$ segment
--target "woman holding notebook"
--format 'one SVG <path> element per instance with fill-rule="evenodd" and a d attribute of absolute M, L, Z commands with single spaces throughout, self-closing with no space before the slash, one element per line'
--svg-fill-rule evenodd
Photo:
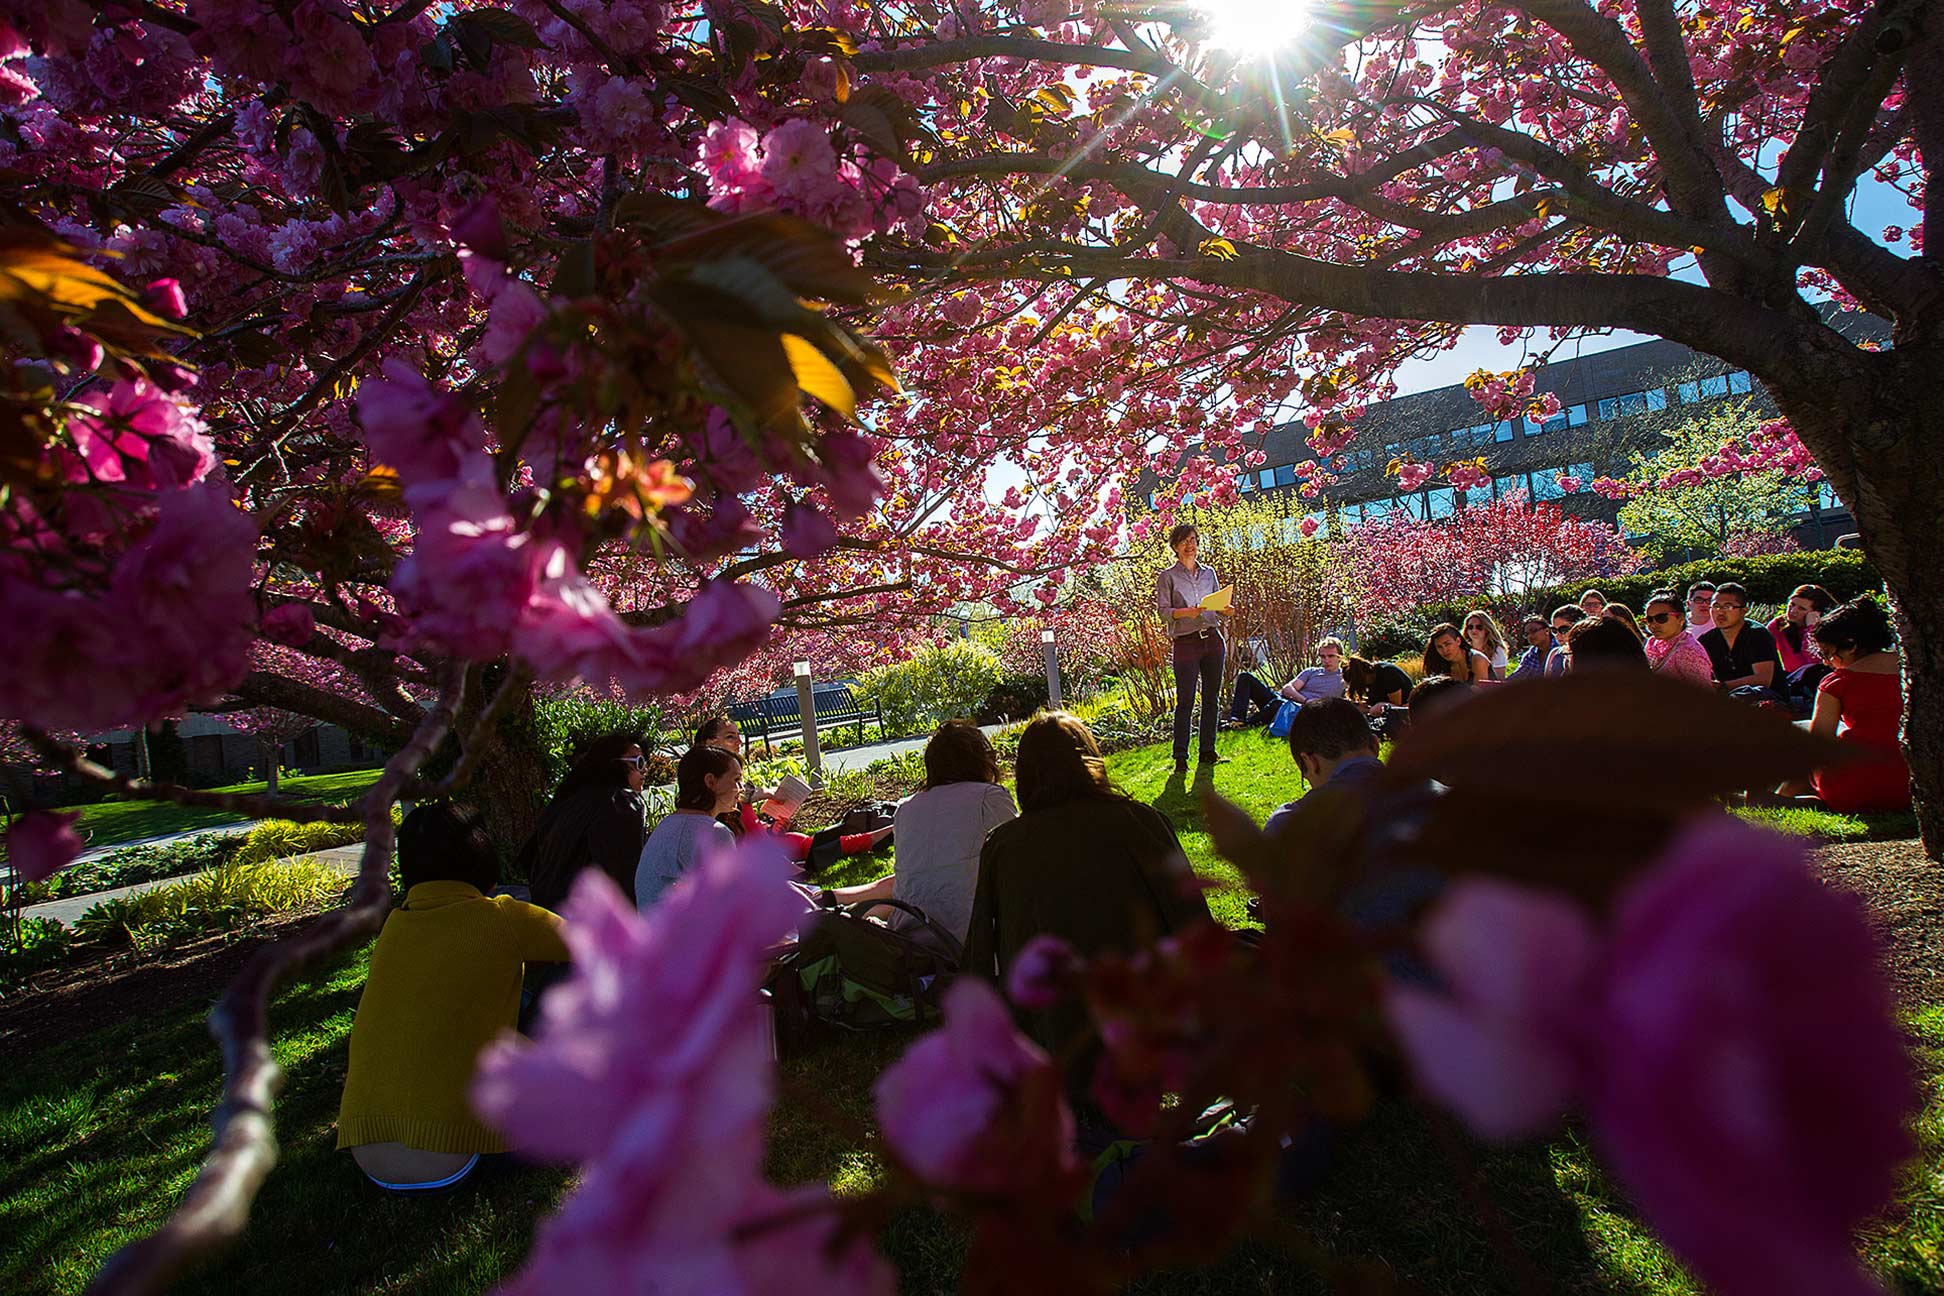
<path fill-rule="evenodd" d="M 1199 739 L 1199 763 L 1206 768 L 1222 761 L 1216 749 L 1225 644 L 1220 625 L 1233 613 L 1231 587 L 1223 587 L 1213 570 L 1200 564 L 1198 530 L 1186 522 L 1173 527 L 1168 540 L 1179 561 L 1156 575 L 1156 610 L 1167 623 L 1172 646 L 1172 660 L 1176 691 L 1173 733 L 1175 773 L 1186 773 L 1191 720 L 1198 685 L 1202 699 Z"/>
<path fill-rule="evenodd" d="M 765 792 L 747 787 L 734 810 L 721 816 L 721 821 L 738 837 L 766 834 L 781 842 L 789 859 L 800 864 L 809 858 L 814 838 L 809 834 L 781 830 L 777 825 L 792 818 L 811 790 L 799 780 L 787 779 L 777 789 Z M 739 726 L 727 715 L 718 714 L 704 721 L 695 734 L 694 748 L 716 748 L 742 759 L 743 739 Z M 840 835 L 840 853 L 845 856 L 870 852 L 893 834 L 890 826 L 866 833 Z"/>

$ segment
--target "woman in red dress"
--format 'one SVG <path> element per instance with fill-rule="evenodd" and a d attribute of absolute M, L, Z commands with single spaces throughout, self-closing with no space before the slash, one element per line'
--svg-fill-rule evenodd
<path fill-rule="evenodd" d="M 1884 609 L 1874 599 L 1862 598 L 1826 612 L 1811 630 L 1817 649 L 1832 671 L 1818 685 L 1810 732 L 1868 748 L 1869 755 L 1839 767 L 1816 772 L 1811 780 L 1815 795 L 1828 809 L 1841 812 L 1906 810 L 1911 804 L 1910 775 L 1898 738 L 1903 706 L 1901 667 L 1896 638 Z"/>

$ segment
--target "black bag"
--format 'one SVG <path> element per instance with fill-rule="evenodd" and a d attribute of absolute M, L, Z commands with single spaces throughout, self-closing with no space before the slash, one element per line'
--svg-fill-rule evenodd
<path fill-rule="evenodd" d="M 957 971 L 963 954 L 959 940 L 915 906 L 897 900 L 867 901 L 822 912 L 805 923 L 795 947 L 777 963 L 768 985 L 775 1003 L 779 1049 L 787 1050 L 800 1040 L 811 1023 L 820 1021 L 855 1030 L 935 1020 L 945 985 Z M 895 926 L 864 915 L 879 905 L 900 911 Z"/>
<path fill-rule="evenodd" d="M 804 864 L 806 872 L 816 874 L 828 869 L 843 857 L 842 838 L 873 832 L 893 825 L 897 804 L 888 802 L 866 802 L 848 812 L 839 824 L 822 829 L 813 834 L 810 849 Z"/>

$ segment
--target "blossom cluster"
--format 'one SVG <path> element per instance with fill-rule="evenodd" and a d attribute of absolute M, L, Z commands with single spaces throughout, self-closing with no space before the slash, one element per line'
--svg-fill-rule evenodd
<path fill-rule="evenodd" d="M 1572 1105 L 1583 1109 L 1603 1158 L 1658 1233 L 1715 1289 L 1731 1296 L 1778 1291 L 1868 1294 L 1878 1289 L 1855 1261 L 1852 1232 L 1888 1200 L 1913 1145 L 1905 1122 L 1918 1104 L 1915 1080 L 1878 962 L 1877 939 L 1859 901 L 1819 882 L 1806 868 L 1801 845 L 1729 819 L 1696 826 L 1622 893 L 1605 923 L 1566 897 L 1493 879 L 1461 882 L 1442 902 L 1424 931 L 1424 947 L 1440 986 L 1393 985 L 1387 1010 L 1425 1091 L 1487 1137 L 1504 1139 L 1544 1132 Z"/>
<path fill-rule="evenodd" d="M 1725 441 L 1716 453 L 1704 456 L 1697 463 L 1662 474 L 1655 483 L 1660 490 L 1699 485 L 1711 480 L 1772 472 L 1811 483 L 1822 481 L 1824 474 L 1787 419 L 1764 421 L 1757 429 L 1747 434 L 1745 447 L 1735 441 Z"/>

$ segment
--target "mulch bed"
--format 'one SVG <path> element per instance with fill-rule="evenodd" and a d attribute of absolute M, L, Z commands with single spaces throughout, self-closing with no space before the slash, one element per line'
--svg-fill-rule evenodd
<path fill-rule="evenodd" d="M 1944 1000 L 1944 865 L 1926 858 L 1917 839 L 1831 845 L 1818 848 L 1811 857 L 1826 879 L 1861 896 L 1885 936 L 1889 967 L 1901 1005 L 1910 1010 Z"/>
<path fill-rule="evenodd" d="M 36 977 L 32 985 L 0 999 L 0 1055 L 18 1058 L 92 1030 L 177 1009 L 186 1000 L 199 1000 L 210 1006 L 253 951 L 295 931 L 316 916 L 311 912 L 281 915 L 236 933 L 227 933 L 184 944 L 144 957 L 127 950 L 103 951 L 96 956 L 68 962 Z"/>

